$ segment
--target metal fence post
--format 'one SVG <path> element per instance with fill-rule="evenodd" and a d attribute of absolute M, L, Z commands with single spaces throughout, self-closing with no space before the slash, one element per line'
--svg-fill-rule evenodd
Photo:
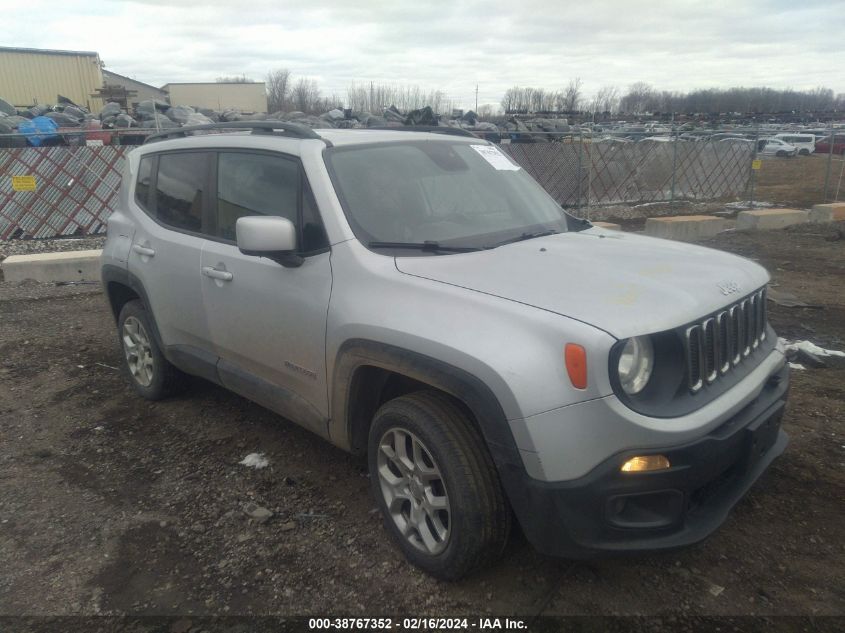
<path fill-rule="evenodd" d="M 583 146 L 583 132 L 582 129 L 579 133 L 579 147 L 577 161 L 577 208 L 580 217 L 581 209 L 581 192 L 582 174 L 581 170 Z"/>
<path fill-rule="evenodd" d="M 673 126 L 672 130 L 674 135 L 673 150 L 673 159 L 671 180 L 670 201 L 670 209 L 674 211 L 675 207 L 674 203 L 675 197 L 676 177 L 678 142 L 678 137 L 677 128 Z"/>
<path fill-rule="evenodd" d="M 749 208 L 754 209 L 754 192 L 756 177 L 756 171 L 754 168 L 754 163 L 757 159 L 757 154 L 759 142 L 759 128 L 758 126 L 755 132 L 750 173 L 750 189 Z"/>
<path fill-rule="evenodd" d="M 823 202 L 827 202 L 828 198 L 829 184 L 832 166 L 832 161 L 835 137 L 834 134 L 834 129 L 831 123 L 829 130 L 830 136 L 828 162 L 826 172 L 823 198 Z M 845 155 L 842 159 L 845 160 Z"/>
<path fill-rule="evenodd" d="M 586 218 L 589 219 L 590 213 L 590 199 L 592 184 L 592 174 L 593 160 L 592 156 L 593 152 L 592 143 L 592 138 L 591 133 L 589 139 L 591 142 L 586 151 L 589 159 L 587 170 L 587 184 L 585 205 L 586 209 Z M 583 137 L 583 129 L 582 131 L 582 139 Z"/>

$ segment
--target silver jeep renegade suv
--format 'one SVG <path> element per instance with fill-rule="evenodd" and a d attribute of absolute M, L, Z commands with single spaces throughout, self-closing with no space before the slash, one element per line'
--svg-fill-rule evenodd
<path fill-rule="evenodd" d="M 231 131 L 179 129 L 160 134 L 128 155 L 118 207 L 110 218 L 101 275 L 116 322 L 130 380 L 142 397 L 160 399 L 184 387 L 187 373 L 212 381 L 259 403 L 368 461 L 372 490 L 391 534 L 410 561 L 439 578 L 456 578 L 500 556 L 514 519 L 538 551 L 564 557 L 677 547 L 702 540 L 724 521 L 729 511 L 788 443 L 780 423 L 787 395 L 788 369 L 766 317 L 766 271 L 757 264 L 719 251 L 597 228 L 566 214 L 538 184 L 494 145 L 468 135 L 388 130 L 311 130 L 283 122 L 224 124 Z"/>

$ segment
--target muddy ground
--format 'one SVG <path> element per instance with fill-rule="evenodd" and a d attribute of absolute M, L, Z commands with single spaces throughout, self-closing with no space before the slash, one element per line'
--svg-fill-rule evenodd
<path fill-rule="evenodd" d="M 121 359 L 112 319 L 96 287 L 0 286 L 0 614 L 431 614 L 515 614 L 530 618 L 539 614 L 786 615 L 845 614 L 845 421 L 845 367 L 794 371 L 792 394 L 784 424 L 792 443 L 736 509 L 722 529 L 701 545 L 667 554 L 584 562 L 542 558 L 517 534 L 499 564 L 459 583 L 435 582 L 406 563 L 389 539 L 369 495 L 364 465 L 298 427 L 237 396 L 197 379 L 185 396 L 153 404 L 139 399 L 118 369 Z M 841 229 L 805 228 L 754 234 L 725 233 L 708 244 L 754 258 L 769 268 L 778 290 L 791 292 L 814 308 L 770 306 L 771 320 L 781 335 L 810 340 L 829 348 L 845 349 L 845 242 Z M 275 517 L 258 524 L 242 512 L 250 501 L 271 509 Z M 252 451 L 266 453 L 271 466 L 257 471 L 237 463 Z"/>

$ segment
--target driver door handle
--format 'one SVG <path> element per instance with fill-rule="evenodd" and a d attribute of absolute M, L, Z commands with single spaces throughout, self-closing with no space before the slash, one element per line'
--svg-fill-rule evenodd
<path fill-rule="evenodd" d="M 155 250 L 151 248 L 147 247 L 141 245 L 136 243 L 132 245 L 132 250 L 138 254 L 149 257 L 153 257 L 155 254 Z"/>
<path fill-rule="evenodd" d="M 220 270 L 210 266 L 202 267 L 202 273 L 206 276 L 215 279 L 223 281 L 231 281 L 233 278 L 233 274 L 230 272 L 224 270 Z"/>

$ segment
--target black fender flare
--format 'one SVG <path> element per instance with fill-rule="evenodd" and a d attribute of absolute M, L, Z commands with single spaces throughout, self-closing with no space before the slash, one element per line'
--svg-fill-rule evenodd
<path fill-rule="evenodd" d="M 165 350 L 150 303 L 148 295 L 143 285 L 139 279 L 125 268 L 109 264 L 103 264 L 101 271 L 101 282 L 108 302 L 116 322 L 119 314 L 112 302 L 112 295 L 109 289 L 110 284 L 116 284 L 124 286 L 130 289 L 139 297 L 147 312 L 153 331 L 152 333 L 160 349 Z"/>
<path fill-rule="evenodd" d="M 329 431 L 332 442 L 354 453 L 360 453 L 363 447 L 356 445 L 353 435 L 350 401 L 358 370 L 367 366 L 388 370 L 438 389 L 452 396 L 464 404 L 473 415 L 485 440 L 493 460 L 500 472 L 514 468 L 524 469 L 516 443 L 504 412 L 496 396 L 485 383 L 470 373 L 439 360 L 410 350 L 366 339 L 351 339 L 342 344 L 338 351 L 334 367 L 331 394 L 331 418 Z"/>

